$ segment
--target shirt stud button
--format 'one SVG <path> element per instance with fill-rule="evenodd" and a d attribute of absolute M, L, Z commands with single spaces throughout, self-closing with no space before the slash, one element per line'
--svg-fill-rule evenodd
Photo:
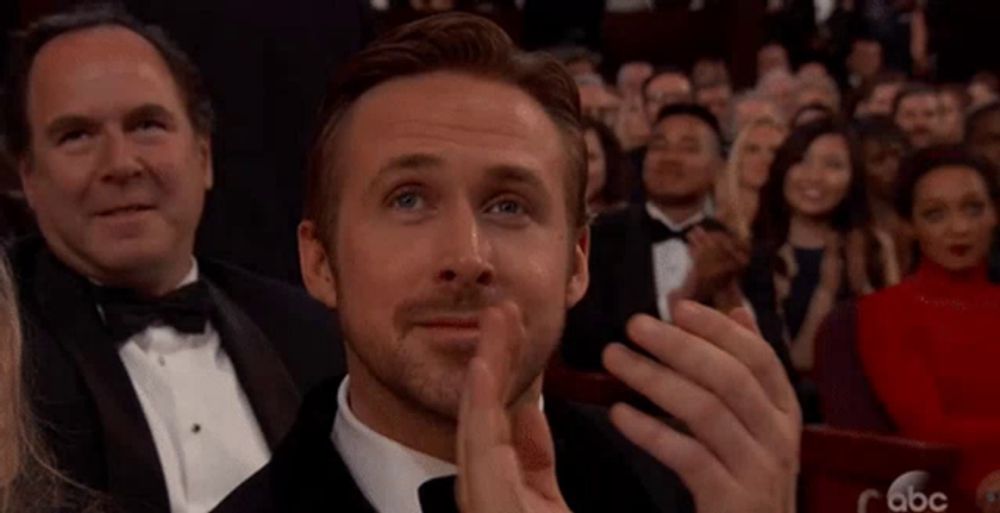
<path fill-rule="evenodd" d="M 194 424 L 191 429 L 192 433 L 196 434 L 200 433 L 201 429 L 202 429 L 200 425 L 201 424 Z"/>

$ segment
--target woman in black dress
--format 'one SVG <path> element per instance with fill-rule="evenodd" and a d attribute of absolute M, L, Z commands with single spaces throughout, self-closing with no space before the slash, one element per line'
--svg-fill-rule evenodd
<path fill-rule="evenodd" d="M 814 338 L 819 325 L 839 300 L 862 295 L 899 281 L 899 272 L 891 238 L 874 227 L 871 218 L 860 155 L 852 136 L 845 127 L 832 120 L 821 120 L 795 129 L 777 153 L 769 177 L 762 190 L 760 206 L 753 224 L 753 254 L 744 282 L 744 292 L 753 307 L 764 336 L 774 343 L 788 343 L 795 369 L 806 376 L 811 372 L 814 356 Z"/>

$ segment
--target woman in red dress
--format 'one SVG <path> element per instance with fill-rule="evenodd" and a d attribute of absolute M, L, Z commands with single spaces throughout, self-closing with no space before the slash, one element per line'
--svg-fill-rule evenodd
<path fill-rule="evenodd" d="M 972 495 L 986 476 L 1000 467 L 1000 287 L 987 280 L 987 256 L 997 225 L 1000 178 L 989 164 L 968 157 L 958 149 L 929 149 L 915 155 L 900 177 L 898 207 L 919 246 L 919 264 L 916 272 L 898 285 L 859 300 L 859 348 L 866 373 L 902 436 L 959 446 L 962 456 L 957 484 Z"/>

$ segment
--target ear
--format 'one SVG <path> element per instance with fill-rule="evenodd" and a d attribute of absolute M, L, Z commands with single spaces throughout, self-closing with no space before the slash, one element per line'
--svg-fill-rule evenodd
<path fill-rule="evenodd" d="M 568 306 L 572 307 L 582 299 L 585 294 L 589 284 L 589 262 L 590 240 L 590 230 L 588 226 L 581 229 L 578 238 L 572 250 L 570 274 L 566 294 L 566 301 Z"/>
<path fill-rule="evenodd" d="M 25 198 L 30 208 L 34 209 L 36 193 L 36 182 L 37 178 L 31 167 L 31 159 L 28 155 L 18 159 L 17 168 Z"/>
<path fill-rule="evenodd" d="M 204 183 L 206 191 L 212 189 L 214 182 L 214 169 L 213 164 L 212 141 L 210 136 L 198 137 L 198 150 L 201 168 L 204 173 Z"/>
<path fill-rule="evenodd" d="M 337 308 L 336 280 L 331 266 L 332 262 L 323 243 L 318 237 L 315 221 L 305 220 L 298 225 L 298 241 L 300 265 L 304 285 L 311 296 L 331 309 Z"/>

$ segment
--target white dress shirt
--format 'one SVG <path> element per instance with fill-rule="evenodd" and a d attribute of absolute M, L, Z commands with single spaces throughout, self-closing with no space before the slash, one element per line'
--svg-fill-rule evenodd
<path fill-rule="evenodd" d="M 172 513 L 203 513 L 213 508 L 235 487 L 266 464 L 270 457 L 270 451 L 229 358 L 221 346 L 219 336 L 210 323 L 202 334 L 185 334 L 158 322 L 128 339 L 120 348 L 119 355 L 128 373 L 152 433 L 165 479 Z M 198 280 L 197 262 L 177 288 Z"/>
<path fill-rule="evenodd" d="M 672 318 L 667 298 L 669 294 L 681 287 L 691 270 L 693 265 L 688 246 L 685 240 L 681 238 L 674 238 L 652 244 L 651 248 L 655 289 L 657 296 L 657 307 L 660 318 L 666 322 L 670 322 Z M 697 224 L 704 220 L 711 212 L 711 203 L 706 201 L 705 207 L 683 222 L 677 223 L 670 220 L 651 202 L 646 202 L 646 210 L 652 219 L 662 223 L 673 231 L 681 231 Z"/>
<path fill-rule="evenodd" d="M 348 399 L 349 377 L 345 377 L 338 390 L 338 407 L 331 438 L 334 445 L 364 496 L 378 513 L 422 513 L 418 493 L 419 486 L 431 479 L 458 474 L 455 465 L 407 447 L 367 427 L 352 412 Z"/>

